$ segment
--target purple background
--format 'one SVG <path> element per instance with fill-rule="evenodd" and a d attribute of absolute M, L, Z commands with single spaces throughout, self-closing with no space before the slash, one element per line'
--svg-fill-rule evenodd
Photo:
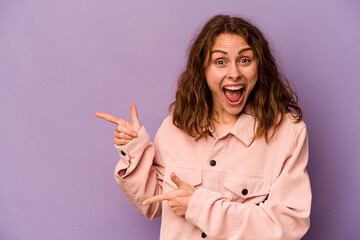
<path fill-rule="evenodd" d="M 277 1 L 214 1 L 204 0 L 190 1 L 46 0 L 21 1 L 15 0 L 0 0 L 0 172 L 0 239 L 8 240 L 71 239 L 159 239 L 160 219 L 149 221 L 135 211 L 119 189 L 113 177 L 113 170 L 119 158 L 113 146 L 113 125 L 95 117 L 96 110 L 106 112 L 130 120 L 129 109 L 132 103 L 137 103 L 140 119 L 153 138 L 162 120 L 168 114 L 168 106 L 173 98 L 177 77 L 184 67 L 187 44 L 198 28 L 210 17 L 218 13 L 239 14 L 255 22 L 268 37 L 281 69 L 287 75 L 298 94 L 308 128 L 310 140 L 310 156 L 308 168 L 312 183 L 313 199 L 310 230 L 304 239 L 359 239 L 360 165 L 359 93 L 360 87 L 360 1 L 327 0 Z"/>

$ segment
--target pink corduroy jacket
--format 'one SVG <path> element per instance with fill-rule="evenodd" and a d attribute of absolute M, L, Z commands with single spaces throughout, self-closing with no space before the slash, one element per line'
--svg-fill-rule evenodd
<path fill-rule="evenodd" d="M 310 222 L 309 217 L 312 197 L 309 179 L 306 169 L 308 158 L 308 140 L 306 126 L 303 122 L 295 124 L 288 113 L 271 140 L 267 144 L 264 138 L 252 140 L 256 129 L 255 121 L 253 116 L 242 113 L 231 131 L 223 136 L 217 136 L 213 134 L 207 138 L 201 137 L 193 138 L 173 125 L 171 114 L 164 120 L 156 135 L 153 144 L 143 126 L 137 137 L 127 144 L 117 147 L 121 158 L 115 169 L 115 177 L 119 186 L 138 212 L 150 219 L 162 216 L 160 239 L 167 240 L 179 240 L 212 239 L 216 240 L 245 239 L 282 239 L 286 240 L 299 239 L 307 232 Z M 197 188 L 190 201 L 185 217 L 179 217 L 171 210 L 166 201 L 143 206 L 142 202 L 149 197 L 174 190 L 178 187 L 169 179 L 172 171 L 182 180 Z"/>

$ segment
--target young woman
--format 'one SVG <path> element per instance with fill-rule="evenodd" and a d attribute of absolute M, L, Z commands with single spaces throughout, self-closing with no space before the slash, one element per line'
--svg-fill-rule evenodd
<path fill-rule="evenodd" d="M 302 120 L 302 112 L 297 103 L 297 98 L 287 82 L 279 73 L 265 37 L 256 27 L 241 18 L 218 15 L 209 20 L 195 39 L 190 50 L 186 69 L 179 78 L 175 101 L 169 106 L 172 111 L 163 122 L 157 133 L 153 144 L 138 118 L 135 104 L 131 108 L 132 123 L 105 113 L 96 113 L 97 116 L 117 124 L 114 136 L 114 143 L 120 154 L 121 158 L 116 167 L 115 176 L 117 183 L 138 212 L 151 219 L 162 215 L 161 235 L 160 239 L 264 239 L 299 239 L 308 231 L 311 200 L 311 190 L 306 168 L 308 157 L 308 141 L 306 127 Z"/>

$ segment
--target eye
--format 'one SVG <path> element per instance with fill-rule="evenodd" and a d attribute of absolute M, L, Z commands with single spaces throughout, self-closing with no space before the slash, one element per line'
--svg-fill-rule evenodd
<path fill-rule="evenodd" d="M 245 64 L 249 64 L 250 63 L 250 59 L 246 58 L 242 58 L 240 61 L 240 63 Z"/>
<path fill-rule="evenodd" d="M 217 65 L 224 65 L 225 63 L 225 61 L 223 60 L 216 60 L 215 63 Z"/>

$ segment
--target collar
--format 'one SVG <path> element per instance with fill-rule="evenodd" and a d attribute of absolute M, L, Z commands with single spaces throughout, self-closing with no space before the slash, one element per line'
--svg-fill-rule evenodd
<path fill-rule="evenodd" d="M 230 132 L 232 134 L 240 140 L 247 146 L 250 146 L 252 142 L 258 126 L 258 122 L 255 119 L 254 115 L 250 113 L 241 113 L 234 126 Z"/>
<path fill-rule="evenodd" d="M 232 134 L 245 144 L 246 146 L 250 146 L 253 141 L 253 138 L 256 132 L 258 126 L 258 122 L 255 119 L 254 115 L 252 111 L 243 111 L 239 116 L 234 126 L 228 134 Z M 197 140 L 202 136 L 197 136 L 193 139 Z"/>

